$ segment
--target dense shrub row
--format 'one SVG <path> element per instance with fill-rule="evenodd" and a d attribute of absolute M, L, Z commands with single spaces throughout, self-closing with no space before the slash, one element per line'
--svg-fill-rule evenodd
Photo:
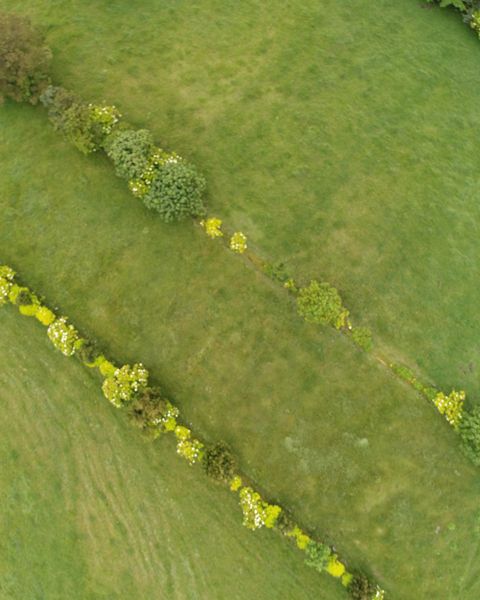
<path fill-rule="evenodd" d="M 293 540 L 298 548 L 305 552 L 307 565 L 338 578 L 351 593 L 352 598 L 363 600 L 383 600 L 384 592 L 363 574 L 349 573 L 332 548 L 315 540 L 302 530 L 281 506 L 267 502 L 238 471 L 236 459 L 227 444 L 221 442 L 213 445 L 205 443 L 194 437 L 191 430 L 180 421 L 178 408 L 165 398 L 160 388 L 151 384 L 148 370 L 140 363 L 118 366 L 101 352 L 94 342 L 82 336 L 66 317 L 58 315 L 40 301 L 39 297 L 27 287 L 18 283 L 13 269 L 5 265 L 0 267 L 0 306 L 9 303 L 18 307 L 20 313 L 36 319 L 47 328 L 47 336 L 55 348 L 68 357 L 75 355 L 87 367 L 97 369 L 103 380 L 102 391 L 106 399 L 117 408 L 125 408 L 130 421 L 149 438 L 153 439 L 170 432 L 175 436 L 177 453 L 191 465 L 201 463 L 206 474 L 214 481 L 228 486 L 234 492 L 238 493 L 244 526 L 252 530 L 264 527 L 276 530 L 287 538 Z"/>
<path fill-rule="evenodd" d="M 192 165 L 173 152 L 167 152 L 155 146 L 149 132 L 135 129 L 121 121 L 121 116 L 116 106 L 88 104 L 72 92 L 61 87 L 52 85 L 49 71 L 51 55 L 42 35 L 30 26 L 29 20 L 13 15 L 0 14 L 0 100 L 6 98 L 35 104 L 39 101 L 47 108 L 49 118 L 56 130 L 60 132 L 84 154 L 104 150 L 114 163 L 117 175 L 128 180 L 129 187 L 135 196 L 142 199 L 147 208 L 157 211 L 166 222 L 205 215 L 203 200 L 206 184 L 205 180 Z"/>

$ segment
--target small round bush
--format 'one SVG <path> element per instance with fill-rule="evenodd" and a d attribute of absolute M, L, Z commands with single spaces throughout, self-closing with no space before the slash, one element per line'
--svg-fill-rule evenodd
<path fill-rule="evenodd" d="M 277 520 L 276 525 L 277 528 L 282 534 L 287 535 L 295 528 L 295 522 L 290 514 L 286 510 L 282 510 Z"/>
<path fill-rule="evenodd" d="M 297 308 L 298 312 L 307 322 L 325 325 L 330 325 L 338 329 L 344 326 L 349 313 L 342 304 L 342 300 L 336 288 L 327 283 L 323 283 L 313 280 L 308 286 L 300 290 L 297 299 Z"/>
<path fill-rule="evenodd" d="M 154 150 L 154 145 L 151 133 L 147 130 L 120 130 L 108 137 L 105 145 L 105 149 L 109 157 L 114 163 L 117 176 L 127 179 L 135 179 L 140 177 L 147 167 L 150 158 Z"/>
<path fill-rule="evenodd" d="M 207 475 L 216 481 L 228 483 L 233 478 L 236 467 L 236 461 L 228 445 L 223 442 L 219 442 L 206 450 L 203 460 L 204 467 Z"/>
<path fill-rule="evenodd" d="M 174 159 L 160 166 L 156 176 L 143 199 L 144 204 L 150 209 L 157 211 L 165 222 L 179 221 L 189 217 L 203 216 L 205 212 L 205 207 L 202 200 L 202 196 L 206 187 L 205 179 L 197 171 L 193 166 L 182 160 Z"/>
<path fill-rule="evenodd" d="M 377 592 L 377 586 L 365 575 L 361 573 L 356 573 L 353 577 L 351 582 L 348 588 L 348 590 L 353 600 L 372 600 L 375 596 Z"/>
<path fill-rule="evenodd" d="M 99 352 L 96 344 L 92 340 L 82 339 L 80 344 L 77 345 L 76 355 L 79 360 L 83 363 L 88 366 L 94 366 L 96 360 L 99 355 Z"/>
<path fill-rule="evenodd" d="M 324 571 L 328 567 L 330 559 L 332 552 L 329 546 L 322 543 L 316 542 L 311 540 L 305 550 L 307 557 L 305 560 L 306 564 L 320 572 Z"/>
<path fill-rule="evenodd" d="M 373 346 L 371 330 L 365 327 L 361 327 L 357 328 L 354 328 L 351 333 L 354 343 L 359 347 L 367 352 L 371 351 Z"/>

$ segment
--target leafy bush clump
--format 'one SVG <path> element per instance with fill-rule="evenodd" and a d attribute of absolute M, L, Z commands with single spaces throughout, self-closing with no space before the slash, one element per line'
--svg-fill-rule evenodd
<path fill-rule="evenodd" d="M 114 164 L 117 175 L 125 179 L 139 179 L 145 171 L 148 165 L 150 157 L 154 151 L 154 145 L 151 133 L 147 130 L 121 130 L 109 136 L 106 142 L 105 147 L 107 154 Z"/>
<path fill-rule="evenodd" d="M 284 263 L 274 263 L 276 264 L 269 263 L 265 263 L 263 267 L 265 274 L 270 278 L 275 281 L 277 281 L 283 284 L 289 279 L 289 275 L 286 271 Z"/>
<path fill-rule="evenodd" d="M 377 593 L 378 589 L 377 585 L 370 581 L 368 577 L 361 573 L 356 573 L 353 577 L 348 588 L 350 594 L 353 600 L 373 600 Z"/>
<path fill-rule="evenodd" d="M 75 344 L 79 338 L 77 330 L 75 329 L 73 325 L 67 323 L 67 317 L 62 317 L 57 319 L 48 327 L 47 334 L 52 344 L 66 356 L 70 356 L 74 354 L 76 349 Z"/>
<path fill-rule="evenodd" d="M 97 151 L 103 144 L 107 135 L 111 133 L 113 127 L 118 123 L 120 115 L 114 106 L 98 106 L 84 103 L 78 96 L 62 87 L 49 86 L 41 96 L 40 100 L 47 109 L 49 119 L 56 130 L 61 132 L 78 150 L 85 154 Z"/>
<path fill-rule="evenodd" d="M 367 352 L 370 352 L 373 346 L 372 338 L 372 334 L 369 328 L 362 327 L 352 329 L 351 335 L 353 340 L 356 345 Z"/>
<path fill-rule="evenodd" d="M 0 18 L 0 102 L 7 98 L 17 101 L 25 101 L 35 105 L 38 101 L 40 95 L 49 82 L 49 72 L 51 56 L 51 52 L 46 45 L 43 35 L 32 27 L 28 19 L 14 15 L 1 13 Z"/>
<path fill-rule="evenodd" d="M 179 221 L 189 217 L 203 216 L 206 212 L 202 199 L 206 186 L 205 180 L 193 166 L 182 160 L 175 158 L 159 166 L 155 177 L 143 197 L 143 201 L 147 208 L 157 211 L 165 222 Z"/>
<path fill-rule="evenodd" d="M 228 445 L 223 442 L 219 442 L 206 450 L 203 460 L 204 467 L 207 475 L 217 481 L 227 483 L 231 481 L 234 475 L 236 467 L 236 461 Z"/>
<path fill-rule="evenodd" d="M 458 430 L 460 435 L 462 445 L 462 449 L 465 454 L 475 465 L 480 466 L 480 407 L 477 406 L 471 411 L 464 410 L 462 419 L 461 419 Z"/>
<path fill-rule="evenodd" d="M 179 410 L 175 407 L 167 400 L 163 399 L 160 389 L 156 387 L 148 387 L 141 390 L 129 407 L 129 417 L 133 425 L 139 428 L 149 438 L 155 439 L 162 433 L 175 430 L 177 424 L 176 420 L 179 415 Z"/>
<path fill-rule="evenodd" d="M 336 289 L 327 283 L 323 283 L 313 280 L 309 286 L 300 289 L 297 299 L 297 308 L 298 312 L 307 322 L 325 325 L 330 325 L 338 329 L 345 326 L 349 311 L 343 306 L 341 297 Z"/>
<path fill-rule="evenodd" d="M 140 363 L 132 365 L 124 365 L 120 368 L 115 369 L 112 375 L 107 377 L 104 381 L 102 388 L 104 395 L 112 404 L 118 408 L 132 401 L 137 393 L 147 386 L 148 380 L 148 370 Z"/>
<path fill-rule="evenodd" d="M 305 550 L 307 557 L 304 562 L 309 566 L 314 568 L 320 572 L 324 571 L 328 566 L 329 562 L 332 552 L 329 546 L 322 543 L 317 542 L 313 541 L 310 541 Z"/>

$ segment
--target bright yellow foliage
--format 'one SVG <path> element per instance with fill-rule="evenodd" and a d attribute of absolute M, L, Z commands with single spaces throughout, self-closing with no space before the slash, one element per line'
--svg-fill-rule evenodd
<path fill-rule="evenodd" d="M 296 544 L 299 549 L 304 550 L 306 549 L 311 540 L 311 538 L 306 534 L 296 525 L 293 530 L 286 535 L 289 537 L 294 537 L 296 540 Z"/>
<path fill-rule="evenodd" d="M 230 485 L 230 490 L 234 492 L 238 491 L 239 489 L 242 485 L 242 481 L 241 477 L 237 476 L 236 476 L 231 480 Z"/>
<path fill-rule="evenodd" d="M 111 377 L 115 373 L 116 367 L 104 357 L 99 357 L 98 361 L 98 365 L 100 373 L 105 377 Z"/>
<path fill-rule="evenodd" d="M 223 237 L 223 233 L 221 230 L 222 221 L 220 219 L 211 217 L 205 220 L 200 221 L 200 224 L 204 229 L 208 237 L 212 239 L 219 237 Z"/>
<path fill-rule="evenodd" d="M 330 560 L 326 569 L 329 574 L 337 578 L 342 577 L 346 570 L 344 565 L 339 561 L 336 555 L 333 555 Z"/>
<path fill-rule="evenodd" d="M 22 315 L 29 316 L 36 316 L 37 311 L 40 305 L 36 304 L 31 304 L 29 305 L 20 305 L 19 307 L 19 311 Z"/>
<path fill-rule="evenodd" d="M 282 510 L 280 506 L 274 505 L 268 505 L 265 510 L 266 514 L 265 523 L 266 528 L 273 528 L 278 517 Z"/>
<path fill-rule="evenodd" d="M 178 426 L 177 425 L 174 431 L 175 435 L 179 440 L 183 441 L 189 439 L 191 436 L 191 430 L 186 427 L 182 426 Z"/>
<path fill-rule="evenodd" d="M 353 576 L 350 572 L 349 574 L 347 571 L 342 575 L 342 579 L 341 582 L 344 587 L 348 587 L 350 584 L 353 578 Z"/>
<path fill-rule="evenodd" d="M 55 314 L 51 310 L 44 306 L 38 306 L 35 316 L 39 322 L 45 326 L 49 326 L 56 318 Z"/>

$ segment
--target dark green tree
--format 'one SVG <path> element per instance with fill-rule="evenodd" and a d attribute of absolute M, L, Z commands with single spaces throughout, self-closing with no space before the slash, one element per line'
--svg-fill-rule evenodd
<path fill-rule="evenodd" d="M 226 443 L 222 442 L 218 442 L 217 444 L 208 448 L 204 454 L 203 463 L 207 475 L 216 481 L 228 483 L 234 476 L 236 468 L 236 461 L 230 449 Z"/>
<path fill-rule="evenodd" d="M 151 133 L 147 130 L 137 130 L 127 129 L 125 130 L 118 130 L 108 137 L 105 144 L 105 149 L 109 157 L 113 162 L 118 176 L 127 179 L 139 178 L 146 168 L 150 158 L 154 150 L 154 145 Z"/>
<path fill-rule="evenodd" d="M 371 600 L 375 595 L 377 591 L 377 587 L 367 576 L 362 573 L 356 573 L 353 578 L 348 587 L 348 590 L 353 600 Z"/>
<path fill-rule="evenodd" d="M 0 102 L 7 98 L 36 104 L 44 88 L 48 85 L 50 80 L 49 75 L 51 52 L 46 45 L 43 35 L 37 30 L 32 27 L 30 21 L 26 18 L 10 14 L 0 13 Z"/>
<path fill-rule="evenodd" d="M 188 217 L 204 216 L 205 208 L 202 198 L 206 185 L 204 177 L 199 174 L 196 168 L 181 159 L 174 159 L 158 167 L 154 180 L 143 198 L 144 204 L 150 209 L 156 210 L 165 222 L 181 221 Z"/>

